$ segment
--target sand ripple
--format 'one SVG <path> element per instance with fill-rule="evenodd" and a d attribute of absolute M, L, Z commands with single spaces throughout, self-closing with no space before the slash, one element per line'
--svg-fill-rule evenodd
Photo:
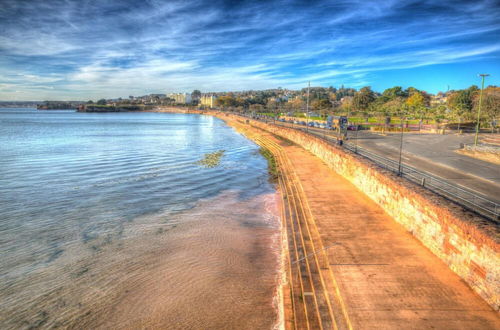
<path fill-rule="evenodd" d="M 193 209 L 174 214 L 168 212 L 136 218 L 124 228 L 122 240 L 113 241 L 92 253 L 76 243 L 47 268 L 2 290 L 3 307 L 0 314 L 3 328 L 35 327 L 96 328 L 138 328 L 201 329 L 258 329 L 271 328 L 277 317 L 273 302 L 279 265 L 279 227 L 273 194 L 265 194 L 243 200 L 237 192 L 226 192 L 214 198 L 201 201 Z"/>

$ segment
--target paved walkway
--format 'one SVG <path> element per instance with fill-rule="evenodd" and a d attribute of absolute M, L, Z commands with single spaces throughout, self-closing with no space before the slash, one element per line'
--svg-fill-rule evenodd
<path fill-rule="evenodd" d="M 287 264 L 287 281 L 284 287 L 285 327 L 291 329 L 500 329 L 500 316 L 444 263 L 351 183 L 330 169 L 321 160 L 302 148 L 259 129 L 233 122 L 246 135 L 273 152 L 281 172 L 279 185 L 283 198 L 282 222 L 288 249 Z"/>
<path fill-rule="evenodd" d="M 292 164 L 304 190 L 308 203 L 319 230 L 324 246 L 335 246 L 328 250 L 329 263 L 337 280 L 353 328 L 373 329 L 500 329 L 500 317 L 452 271 L 400 225 L 391 218 L 376 204 L 345 179 L 331 170 L 319 159 L 298 146 L 284 146 L 285 151 Z"/>

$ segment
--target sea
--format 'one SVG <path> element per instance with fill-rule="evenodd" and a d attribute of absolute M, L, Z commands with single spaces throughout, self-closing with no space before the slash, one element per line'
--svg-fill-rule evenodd
<path fill-rule="evenodd" d="M 0 116 L 0 329 L 61 328 L 101 329 L 159 328 L 168 329 L 271 329 L 279 326 L 277 293 L 280 276 L 280 225 L 275 187 L 269 180 L 267 161 L 259 154 L 259 148 L 221 120 L 208 115 L 161 113 L 81 113 L 69 110 L 47 110 L 2 108 Z M 220 161 L 208 164 L 200 160 L 214 153 L 221 155 Z"/>

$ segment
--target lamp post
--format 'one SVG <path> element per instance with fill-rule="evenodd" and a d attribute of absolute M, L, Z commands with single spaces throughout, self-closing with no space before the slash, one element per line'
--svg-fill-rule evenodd
<path fill-rule="evenodd" d="M 399 154 L 398 171 L 398 175 L 401 176 L 402 174 L 402 154 L 403 142 L 404 124 L 404 116 L 402 116 L 401 121 L 401 132 L 400 143 Z"/>
<path fill-rule="evenodd" d="M 355 152 L 356 154 L 358 149 L 357 145 L 358 133 L 359 125 L 356 125 L 355 141 Z"/>
<path fill-rule="evenodd" d="M 479 74 L 479 75 L 482 79 L 482 83 L 481 87 L 479 103 L 477 121 L 476 130 L 474 142 L 474 146 L 477 146 L 479 130 L 480 120 L 480 116 L 482 103 L 482 99 L 484 86 L 485 77 L 489 76 L 489 74 Z"/>
<path fill-rule="evenodd" d="M 309 105 L 310 89 L 310 82 L 309 80 L 307 94 L 306 111 L 306 130 L 308 133 L 308 123 L 309 109 Z"/>

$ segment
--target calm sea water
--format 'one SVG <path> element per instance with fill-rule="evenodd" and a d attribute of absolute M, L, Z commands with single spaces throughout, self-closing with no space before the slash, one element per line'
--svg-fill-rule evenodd
<path fill-rule="evenodd" d="M 278 222 L 273 187 L 268 183 L 267 164 L 258 152 L 258 147 L 216 118 L 194 114 L 130 113 L 91 114 L 68 111 L 38 111 L 34 109 L 0 109 L 0 278 L 1 328 L 38 327 L 120 327 L 219 328 L 270 328 L 276 321 L 273 299 L 278 271 Z M 226 150 L 218 167 L 206 168 L 196 163 L 207 153 Z"/>

